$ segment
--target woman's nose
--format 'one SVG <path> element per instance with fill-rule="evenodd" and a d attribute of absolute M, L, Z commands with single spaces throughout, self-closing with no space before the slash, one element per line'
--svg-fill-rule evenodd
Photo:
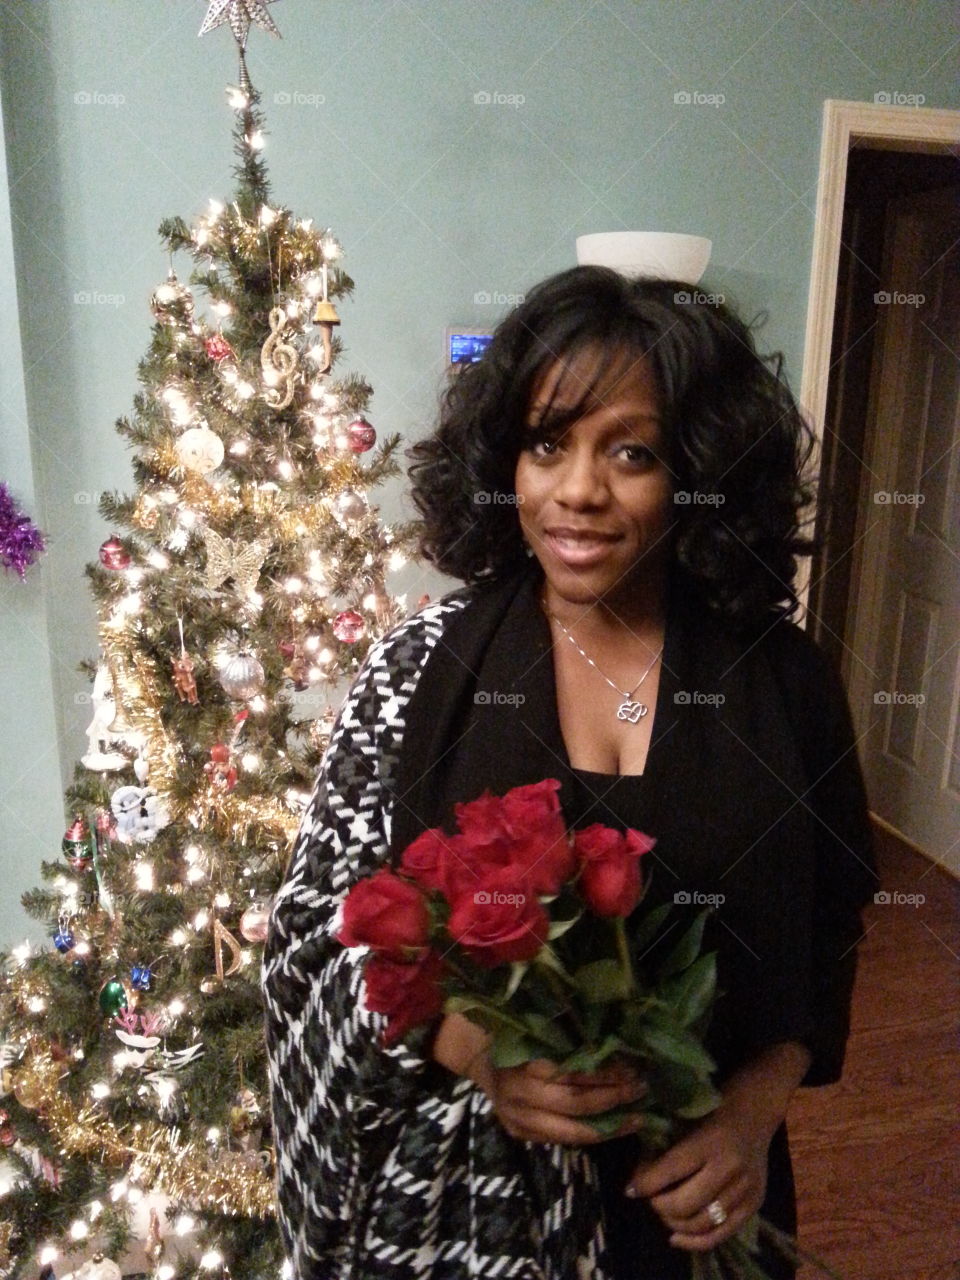
<path fill-rule="evenodd" d="M 576 508 L 602 505 L 607 496 L 606 480 L 601 461 L 594 457 L 590 450 L 570 450 L 556 476 L 556 484 L 553 497 L 559 504 Z"/>

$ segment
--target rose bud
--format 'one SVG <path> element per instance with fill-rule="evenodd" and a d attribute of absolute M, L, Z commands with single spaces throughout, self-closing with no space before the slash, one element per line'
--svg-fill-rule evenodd
<path fill-rule="evenodd" d="M 655 839 L 633 830 L 622 833 L 598 823 L 575 833 L 574 851 L 582 866 L 577 889 L 594 914 L 606 917 L 627 917 L 640 900 L 642 883 L 639 859 L 655 845 Z"/>

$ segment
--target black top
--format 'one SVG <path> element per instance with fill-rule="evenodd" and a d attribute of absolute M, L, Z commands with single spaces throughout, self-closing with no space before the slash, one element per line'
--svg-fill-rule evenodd
<path fill-rule="evenodd" d="M 619 1280 L 637 1280 L 655 1277 L 659 1280 L 690 1280 L 689 1253 L 669 1245 L 669 1233 L 658 1216 L 646 1202 L 626 1198 L 623 1192 L 641 1157 L 639 1140 L 634 1136 L 602 1143 L 589 1149 L 597 1172 L 612 1273 Z M 620 829 L 630 827 L 649 833 L 649 821 L 656 811 L 651 795 L 650 749 L 644 775 L 613 775 L 573 768 L 574 783 L 580 788 L 582 805 L 593 807 L 592 820 Z M 767 1192 L 761 1213 L 791 1234 L 796 1232 L 796 1208 L 793 1176 L 785 1125 L 780 1127 L 772 1140 L 768 1165 Z M 796 1271 L 777 1255 L 765 1251 L 761 1258 L 771 1280 L 793 1280 Z M 643 915 L 652 899 L 653 880 L 661 874 L 654 869 L 648 896 L 638 914 Z M 660 750 L 670 751 L 666 741 Z"/>

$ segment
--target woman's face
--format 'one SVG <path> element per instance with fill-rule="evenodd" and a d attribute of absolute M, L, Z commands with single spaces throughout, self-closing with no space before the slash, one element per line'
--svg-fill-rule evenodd
<path fill-rule="evenodd" d="M 654 372 L 646 359 L 627 355 L 613 366 L 575 416 L 564 418 L 564 405 L 575 406 L 595 367 L 597 354 L 585 354 L 550 366 L 535 385 L 527 418 L 528 432 L 516 467 L 515 484 L 522 533 L 545 573 L 549 601 L 585 604 L 602 601 L 615 609 L 618 601 L 637 603 L 645 589 L 660 589 L 664 567 L 672 551 L 670 534 L 674 519 L 672 478 L 666 462 L 667 451 Z"/>

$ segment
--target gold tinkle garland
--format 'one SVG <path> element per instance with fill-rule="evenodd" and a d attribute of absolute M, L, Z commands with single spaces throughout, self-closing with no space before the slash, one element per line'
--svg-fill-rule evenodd
<path fill-rule="evenodd" d="M 272 1152 L 262 1152 L 251 1158 L 251 1153 L 219 1152 L 209 1155 L 191 1143 L 179 1144 L 176 1135 L 162 1126 L 140 1122 L 123 1131 L 94 1107 L 76 1108 L 58 1087 L 62 1070 L 39 1039 L 32 1037 L 24 1064 L 16 1072 L 17 1089 L 27 1095 L 65 1154 L 100 1158 L 105 1164 L 136 1167 L 130 1178 L 145 1190 L 159 1190 L 175 1199 L 236 1216 L 270 1218 L 276 1214 Z M 259 1161 L 263 1156 L 269 1164 L 266 1168 Z"/>

